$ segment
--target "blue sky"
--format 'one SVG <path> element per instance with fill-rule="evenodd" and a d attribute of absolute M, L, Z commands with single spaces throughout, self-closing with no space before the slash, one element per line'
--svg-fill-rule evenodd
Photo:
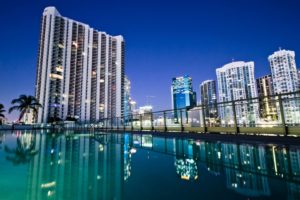
<path fill-rule="evenodd" d="M 193 79 L 194 88 L 199 99 L 199 84 L 206 79 L 216 79 L 215 69 L 233 60 L 255 61 L 255 75 L 258 77 L 271 72 L 266 58 L 280 47 L 296 51 L 296 64 L 300 50 L 300 11 L 300 1 L 294 0 L 222 0 L 187 0 L 183 1 L 161 0 L 138 0 L 76 1 L 41 0 L 13 1 L 1 2 L 0 11 L 1 28 L 0 35 L 0 73 L 1 77 L 0 90 L 0 102 L 9 107 L 11 100 L 21 94 L 34 94 L 34 88 L 40 21 L 43 9 L 48 6 L 55 6 L 62 15 L 88 24 L 92 27 L 113 35 L 123 35 L 126 42 L 126 73 L 132 83 L 132 97 L 141 105 L 147 104 L 147 96 L 156 96 L 148 99 L 149 103 L 153 104 L 155 110 L 167 109 L 171 107 L 170 88 L 172 77 L 184 75 L 190 75 Z M 8 117 L 13 120 L 17 113 Z"/>

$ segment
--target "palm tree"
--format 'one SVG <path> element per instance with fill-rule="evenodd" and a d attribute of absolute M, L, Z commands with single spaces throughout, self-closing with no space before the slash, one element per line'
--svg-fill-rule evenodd
<path fill-rule="evenodd" d="M 19 98 L 15 99 L 12 100 L 11 104 L 19 104 L 14 106 L 13 106 L 9 109 L 9 113 L 10 113 L 14 110 L 16 110 L 20 111 L 19 122 L 23 116 L 31 110 L 32 110 L 35 117 L 38 111 L 38 108 L 42 107 L 42 106 L 34 96 L 27 95 L 29 96 L 24 95 L 20 95 Z"/>
<path fill-rule="evenodd" d="M 0 125 L 2 125 L 2 119 L 6 117 L 5 116 L 3 113 L 5 112 L 3 104 L 0 104 Z"/>

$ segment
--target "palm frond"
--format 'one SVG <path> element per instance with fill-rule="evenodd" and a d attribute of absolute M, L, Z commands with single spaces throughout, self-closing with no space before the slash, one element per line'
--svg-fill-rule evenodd
<path fill-rule="evenodd" d="M 9 109 L 9 113 L 13 111 L 14 110 L 19 110 L 21 112 L 20 114 L 19 121 L 27 111 L 31 109 L 36 113 L 38 112 L 37 109 L 42 106 L 34 96 L 30 95 L 20 95 L 19 98 L 12 100 L 11 104 L 17 104 Z"/>
<path fill-rule="evenodd" d="M 43 107 L 41 106 L 43 105 L 38 102 L 34 102 L 36 103 L 32 103 L 31 106 L 39 107 Z"/>
<path fill-rule="evenodd" d="M 20 106 L 11 106 L 13 107 L 9 108 L 9 113 L 10 113 L 15 110 L 20 110 Z"/>

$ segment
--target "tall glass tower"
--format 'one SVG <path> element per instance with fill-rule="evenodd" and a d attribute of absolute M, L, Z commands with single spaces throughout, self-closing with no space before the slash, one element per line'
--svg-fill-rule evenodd
<path fill-rule="evenodd" d="M 186 75 L 185 76 L 177 77 L 172 79 L 171 93 L 172 99 L 172 108 L 175 110 L 179 109 L 186 108 L 188 109 L 193 107 L 196 106 L 196 94 L 193 90 L 192 85 L 192 78 Z M 178 121 L 178 118 L 179 112 L 174 112 L 174 119 Z"/>

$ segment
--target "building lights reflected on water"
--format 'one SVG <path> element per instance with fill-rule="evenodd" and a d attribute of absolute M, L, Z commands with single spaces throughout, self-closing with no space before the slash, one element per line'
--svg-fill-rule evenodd
<path fill-rule="evenodd" d="M 189 188 L 189 197 L 194 198 L 203 196 L 207 199 L 216 197 L 218 190 L 222 191 L 222 197 L 240 199 L 250 198 L 291 199 L 300 199 L 300 148 L 296 146 L 284 146 L 257 144 L 244 144 L 216 142 L 178 138 L 160 137 L 149 134 L 107 134 L 101 133 L 93 135 L 75 134 L 71 132 L 59 135 L 42 133 L 19 132 L 17 133 L 1 133 L 0 159 L 1 167 L 0 196 L 14 199 L 140 199 L 140 195 L 147 192 L 146 188 L 158 189 L 162 188 L 172 198 L 184 198 L 186 194 L 180 190 L 174 190 L 178 187 Z M 14 187 L 21 188 L 18 193 L 14 193 Z M 153 199 L 152 193 L 145 198 Z M 206 188 L 206 194 L 200 188 Z M 164 180 L 169 180 L 166 185 Z"/>

